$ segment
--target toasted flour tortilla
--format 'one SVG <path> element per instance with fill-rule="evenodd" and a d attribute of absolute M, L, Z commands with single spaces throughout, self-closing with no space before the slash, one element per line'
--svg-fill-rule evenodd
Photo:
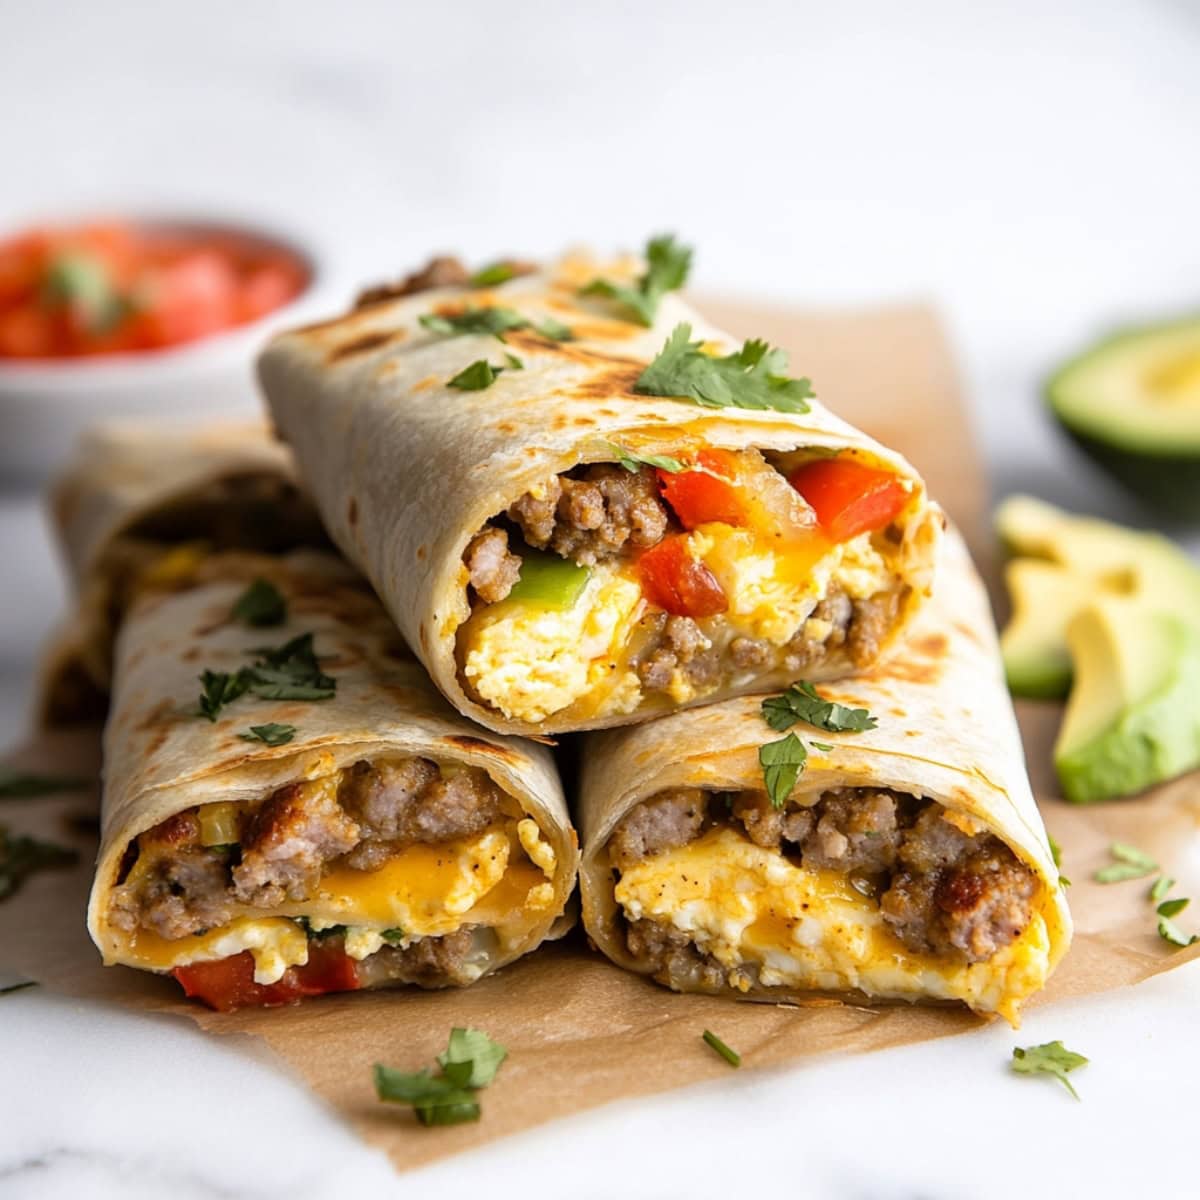
<path fill-rule="evenodd" d="M 277 336 L 260 357 L 259 373 L 276 426 L 291 447 L 333 539 L 369 579 L 439 688 L 458 711 L 499 732 L 545 733 L 635 722 L 657 714 L 650 705 L 596 716 L 550 714 L 539 720 L 509 716 L 465 687 L 455 639 L 470 615 L 465 548 L 486 523 L 535 486 L 580 464 L 615 462 L 614 446 L 643 455 L 676 455 L 707 447 L 734 450 L 839 452 L 883 466 L 910 486 L 912 500 L 899 537 L 896 574 L 906 588 L 892 642 L 930 590 L 940 516 L 911 465 L 815 403 L 803 414 L 699 406 L 690 401 L 633 394 L 632 386 L 678 323 L 691 322 L 693 335 L 729 353 L 738 343 L 707 324 L 675 294 L 664 296 L 651 329 L 618 318 L 611 304 L 578 296 L 579 289 L 597 276 L 631 279 L 638 269 L 632 260 L 606 264 L 575 256 L 548 270 L 488 289 L 442 288 L 367 304 L 340 318 Z M 575 339 L 558 342 L 531 329 L 508 331 L 503 345 L 490 335 L 441 336 L 420 325 L 421 316 L 461 312 L 467 307 L 508 307 L 539 324 L 549 318 L 568 325 Z M 507 352 L 519 359 L 484 390 L 461 391 L 446 382 L 480 358 L 502 367 Z M 760 677 L 686 702 L 696 704 L 779 681 Z"/>
<path fill-rule="evenodd" d="M 808 762 L 791 795 L 803 804 L 834 788 L 881 788 L 930 799 L 1001 839 L 1039 880 L 1033 908 L 1044 924 L 1044 937 L 1021 979 L 997 977 L 990 962 L 975 963 L 958 982 L 970 995 L 958 995 L 910 962 L 881 994 L 844 977 L 838 986 L 744 986 L 745 981 L 716 990 L 753 999 L 791 999 L 825 991 L 888 999 L 964 999 L 980 1012 L 998 1011 L 1014 1020 L 1019 1003 L 1043 982 L 1070 944 L 1071 924 L 1066 900 L 1027 777 L 1020 740 L 1006 689 L 987 598 L 959 536 L 953 530 L 944 542 L 935 597 L 916 622 L 907 641 L 886 664 L 861 678 L 821 685 L 822 698 L 869 710 L 879 725 L 864 732 L 830 733 L 797 723 L 792 729 L 808 746 Z M 764 787 L 758 748 L 781 737 L 762 717 L 760 697 L 745 697 L 672 716 L 638 728 L 593 735 L 586 739 L 579 811 L 584 845 L 581 879 L 584 924 L 592 940 L 613 961 L 629 970 L 647 970 L 630 952 L 626 942 L 626 920 L 617 901 L 608 841 L 623 817 L 644 800 L 676 787 L 729 791 Z M 879 944 L 882 953 L 905 955 L 904 947 L 888 934 Z M 733 852 L 733 841 L 714 853 Z"/>
<path fill-rule="evenodd" d="M 405 755 L 480 768 L 530 817 L 553 852 L 552 870 L 525 868 L 538 885 L 549 884 L 532 913 L 498 924 L 496 942 L 481 947 L 471 966 L 475 978 L 519 957 L 569 924 L 563 914 L 575 880 L 579 852 L 555 768 L 546 748 L 479 730 L 449 709 L 400 640 L 388 618 L 357 574 L 333 556 L 298 551 L 282 558 L 232 554 L 210 558 L 187 591 L 143 593 L 135 602 L 118 637 L 112 707 L 104 738 L 105 772 L 100 851 L 89 911 L 89 928 L 106 961 L 162 971 L 190 961 L 215 959 L 231 952 L 191 937 L 175 942 L 117 928 L 109 918 L 114 889 L 130 866 L 126 854 L 139 834 L 196 805 L 262 801 L 287 785 L 331 775 L 358 762 L 377 763 Z M 322 669 L 336 679 L 336 694 L 322 701 L 267 700 L 247 694 L 228 704 L 213 723 L 197 713 L 200 670 L 235 672 L 264 644 L 277 644 L 311 631 Z M 286 624 L 268 629 L 248 627 L 230 617 L 233 603 L 253 578 L 269 580 L 289 605 Z M 249 726 L 295 725 L 294 739 L 276 747 L 239 737 Z M 281 915 L 296 917 L 306 906 L 284 904 Z M 337 916 L 338 924 L 359 925 L 351 910 Z M 369 871 L 353 871 L 354 881 L 368 880 Z M 245 917 L 271 917 L 268 909 Z"/>
<path fill-rule="evenodd" d="M 178 563 L 165 565 L 183 580 L 194 561 L 187 547 L 204 553 L 222 549 L 281 551 L 301 546 L 324 547 L 328 542 L 314 508 L 299 488 L 288 450 L 272 438 L 264 422 L 229 423 L 198 427 L 129 422 L 97 427 L 82 438 L 74 459 L 57 482 L 50 497 L 51 518 L 76 599 L 76 608 L 43 653 L 37 709 L 40 724 L 52 726 L 90 720 L 103 713 L 110 683 L 112 647 L 130 580 L 161 563 L 172 549 L 186 548 Z"/>

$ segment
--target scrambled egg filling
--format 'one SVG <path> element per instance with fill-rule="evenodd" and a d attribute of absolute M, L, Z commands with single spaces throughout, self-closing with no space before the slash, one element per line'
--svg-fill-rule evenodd
<path fill-rule="evenodd" d="M 517 943 L 553 904 L 557 856 L 535 820 L 525 817 L 512 828 L 495 828 L 439 845 L 409 845 L 372 872 L 337 867 L 323 875 L 317 893 L 307 901 L 280 906 L 275 916 L 240 916 L 219 929 L 178 939 L 166 939 L 142 928 L 131 934 L 114 959 L 127 964 L 164 972 L 194 962 L 218 960 L 249 950 L 255 962 L 254 982 L 265 985 L 277 982 L 288 968 L 308 962 L 308 939 L 304 928 L 290 917 L 305 916 L 315 932 L 343 926 L 346 955 L 360 961 L 387 945 L 408 946 L 419 938 L 445 936 L 467 924 L 493 927 L 502 946 Z"/>
<path fill-rule="evenodd" d="M 571 705 L 584 695 L 601 689 L 610 694 L 611 711 L 630 711 L 641 695 L 636 673 L 619 668 L 621 650 L 642 610 L 641 588 L 635 581 L 608 564 L 593 568 L 586 589 L 571 608 L 559 609 L 532 603 L 505 601 L 483 608 L 470 622 L 464 673 L 481 697 L 509 717 L 536 722 Z"/>
<path fill-rule="evenodd" d="M 1020 937 L 986 962 L 970 964 L 960 960 L 916 954 L 906 949 L 887 927 L 876 903 L 856 892 L 845 875 L 837 871 L 804 869 L 727 827 L 715 829 L 694 842 L 654 856 L 621 873 L 615 897 L 630 920 L 649 918 L 687 933 L 701 952 L 711 955 L 728 970 L 730 986 L 744 990 L 749 985 L 737 968 L 754 965 L 762 986 L 833 992 L 855 990 L 879 999 L 929 998 L 962 1001 L 978 1012 L 998 1012 L 1013 1023 L 1021 1002 L 1044 984 L 1048 972 L 1049 940 L 1044 918 L 1037 914 Z"/>
<path fill-rule="evenodd" d="M 590 715 L 626 714 L 635 710 L 644 698 L 640 679 L 627 664 L 629 643 L 646 607 L 632 564 L 604 563 L 593 568 L 586 588 L 573 606 L 564 610 L 529 601 L 504 601 L 481 608 L 461 631 L 465 676 L 481 699 L 510 718 L 535 723 L 577 704 Z M 778 552 L 754 532 L 718 522 L 697 527 L 688 537 L 690 552 L 713 572 L 729 599 L 728 612 L 699 622 L 711 643 L 745 635 L 782 648 L 804 625 L 821 599 L 835 586 L 854 599 L 865 598 L 890 586 L 891 573 L 868 533 L 832 547 L 814 562 L 803 554 Z M 676 703 L 686 703 L 699 693 L 680 671 L 666 690 Z M 815 620 L 806 633 L 821 640 L 830 631 Z"/>

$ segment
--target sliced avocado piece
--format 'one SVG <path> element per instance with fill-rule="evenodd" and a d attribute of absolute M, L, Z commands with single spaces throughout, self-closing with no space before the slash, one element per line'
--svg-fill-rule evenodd
<path fill-rule="evenodd" d="M 1074 613 L 1093 597 L 1125 597 L 1142 602 L 1148 611 L 1171 613 L 1200 631 L 1200 568 L 1170 540 L 1158 534 L 1138 531 L 1093 518 L 1075 516 L 1030 496 L 1013 496 L 996 510 L 996 527 L 1008 551 L 1017 555 L 1005 568 L 1014 614 L 1000 637 L 1010 689 L 1019 696 L 1048 697 L 1065 694 L 1070 678 L 1066 628 Z"/>
<path fill-rule="evenodd" d="M 1200 521 L 1200 315 L 1184 319 L 1126 330 L 1091 347 L 1059 369 L 1046 385 L 1046 399 L 1053 415 L 1079 446 L 1128 488 L 1153 506 L 1184 520 Z"/>
<path fill-rule="evenodd" d="M 1094 597 L 1097 588 L 1091 578 L 1054 563 L 1039 559 L 1021 558 L 1010 561 L 1005 567 L 1005 578 L 1013 609 L 1011 618 L 1001 636 L 1000 643 L 1009 690 L 1017 695 L 1035 698 L 1064 698 L 1070 690 L 1072 667 L 1066 632 L 1071 617 Z"/>
<path fill-rule="evenodd" d="M 1102 597 L 1079 612 L 1068 626 L 1068 642 L 1075 666 L 1075 683 L 1053 755 L 1065 798 L 1076 803 L 1087 803 L 1135 793 L 1200 765 L 1200 632 L 1174 615 L 1148 611 L 1139 601 Z"/>

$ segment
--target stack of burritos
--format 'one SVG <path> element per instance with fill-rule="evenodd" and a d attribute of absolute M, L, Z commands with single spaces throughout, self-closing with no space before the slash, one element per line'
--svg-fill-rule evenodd
<path fill-rule="evenodd" d="M 579 910 L 590 942 L 615 965 L 676 990 L 750 999 L 957 1002 L 1013 1020 L 1068 948 L 1071 920 L 1025 770 L 986 598 L 965 549 L 911 465 L 826 409 L 778 350 L 713 329 L 656 275 L 654 243 L 649 262 L 569 257 L 541 270 L 510 262 L 473 276 L 446 259 L 393 287 L 374 288 L 345 316 L 278 336 L 261 354 L 258 371 L 273 425 L 200 431 L 112 429 L 93 436 L 56 492 L 55 512 L 80 604 L 49 660 L 40 709 L 51 724 L 107 713 L 102 841 L 88 922 L 106 962 L 172 974 L 188 994 L 221 1009 L 383 985 L 466 986 L 567 931 Z M 555 760 L 566 746 L 579 758 L 578 784 L 565 794 Z"/>

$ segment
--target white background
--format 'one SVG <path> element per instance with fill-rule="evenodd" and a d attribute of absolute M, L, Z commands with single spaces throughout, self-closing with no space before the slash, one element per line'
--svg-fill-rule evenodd
<path fill-rule="evenodd" d="M 1146 519 L 1059 441 L 1040 411 L 1036 386 L 1056 358 L 1114 324 L 1197 307 L 1200 278 L 1200 6 L 1192 0 L 1047 3 L 684 3 L 570 4 L 66 3 L 0 0 L 0 228 L 46 213 L 153 207 L 259 215 L 317 233 L 346 281 L 386 275 L 443 248 L 479 261 L 501 252 L 547 254 L 577 240 L 633 248 L 650 232 L 672 228 L 699 247 L 695 285 L 809 304 L 931 298 L 950 326 L 998 493 L 1020 488 L 1133 521 Z M 710 1195 L 744 1188 L 801 1196 L 1005 1196 L 1017 1184 L 1029 1196 L 1187 1189 L 1194 1148 L 1200 974 L 1195 967 L 1135 991 L 1033 1014 L 1019 1041 L 1062 1038 L 1094 1059 L 1076 1078 L 1085 1099 L 1078 1106 L 1050 1082 L 1008 1076 L 1009 1030 L 791 1072 L 753 1075 L 568 1121 L 400 1181 L 273 1066 L 172 1019 L 141 1018 L 26 991 L 0 1000 L 0 1194 L 19 1196 L 256 1196 L 397 1195 L 406 1187 L 596 1195 Z M 35 647 L 64 601 L 35 502 L 13 495 L 0 500 L 0 745 L 20 735 Z"/>

